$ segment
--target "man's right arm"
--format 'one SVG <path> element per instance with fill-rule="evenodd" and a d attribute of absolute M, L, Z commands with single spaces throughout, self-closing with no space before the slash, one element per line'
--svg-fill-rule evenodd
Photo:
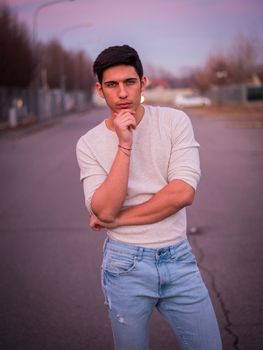
<path fill-rule="evenodd" d="M 125 154 L 119 149 L 118 149 L 110 171 L 106 179 L 101 185 L 95 192 L 92 197 L 91 202 L 91 209 L 94 214 L 101 220 L 105 222 L 109 222 L 113 221 L 119 212 L 124 202 L 127 191 L 129 171 L 130 156 Z"/>
<path fill-rule="evenodd" d="M 132 128 L 136 128 L 136 123 L 133 114 L 129 111 L 123 110 L 115 117 L 114 122 L 115 131 L 118 137 L 120 146 L 125 147 L 123 148 L 118 147 L 116 151 L 116 155 L 109 173 L 104 181 L 97 189 L 93 195 L 91 201 L 91 209 L 98 219 L 105 222 L 112 222 L 116 217 L 121 209 L 127 193 L 130 159 L 130 152 L 128 149 L 132 149 Z"/>

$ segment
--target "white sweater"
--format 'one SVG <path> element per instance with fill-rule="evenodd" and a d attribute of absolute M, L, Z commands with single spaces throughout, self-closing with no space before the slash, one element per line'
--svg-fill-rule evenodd
<path fill-rule="evenodd" d="M 200 176 L 199 152 L 198 151 L 199 145 L 195 140 L 190 120 L 184 112 L 172 108 L 145 106 L 145 112 L 143 118 L 133 133 L 133 148 L 131 156 L 128 189 L 123 209 L 147 201 L 153 195 L 174 179 L 181 179 L 196 189 Z M 80 169 L 80 178 L 83 183 L 86 206 L 91 213 L 91 199 L 95 191 L 104 181 L 110 170 L 118 148 L 118 139 L 116 133 L 107 129 L 104 121 L 80 138 L 77 144 L 77 157 Z M 123 226 L 108 230 L 107 234 L 113 239 L 140 246 L 152 248 L 159 248 L 174 244 L 181 240 L 186 238 L 186 210 L 184 208 L 178 212 L 156 223 L 143 225 Z"/>

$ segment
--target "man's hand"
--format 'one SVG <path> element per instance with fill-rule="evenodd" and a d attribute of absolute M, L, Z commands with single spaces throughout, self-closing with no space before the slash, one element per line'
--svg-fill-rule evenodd
<path fill-rule="evenodd" d="M 131 147 L 132 143 L 132 129 L 135 129 L 136 127 L 135 111 L 134 111 L 130 109 L 124 109 L 114 115 L 114 117 L 113 124 L 117 135 L 119 139 L 119 143 L 123 146 Z"/>
<path fill-rule="evenodd" d="M 101 222 L 96 216 L 92 214 L 91 216 L 90 214 L 90 222 L 89 224 L 92 230 L 95 231 L 100 231 L 104 228 L 102 224 L 101 223 Z"/>
<path fill-rule="evenodd" d="M 113 222 L 107 223 L 103 222 L 97 218 L 93 213 L 90 217 L 90 226 L 93 231 L 100 231 L 105 228 L 114 228 L 118 226 L 118 222 L 117 219 Z"/>

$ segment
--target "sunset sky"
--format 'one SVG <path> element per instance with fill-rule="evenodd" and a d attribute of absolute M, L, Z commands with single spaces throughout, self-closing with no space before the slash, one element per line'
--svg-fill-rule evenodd
<path fill-rule="evenodd" d="M 210 52 L 227 50 L 234 39 L 239 34 L 245 34 L 245 36 L 262 38 L 263 28 L 263 0 L 131 0 L 69 0 L 57 3 L 44 8 L 39 13 L 37 19 L 37 33 L 39 39 L 45 41 L 55 37 L 61 40 L 64 46 L 71 49 L 84 49 L 93 60 L 101 50 L 108 46 L 126 43 L 136 48 L 140 55 L 143 62 L 165 68 L 174 74 L 179 75 L 188 68 L 202 65 Z M 31 34 L 34 12 L 40 5 L 52 2 L 51 0 L 0 0 L 8 4 L 18 15 L 19 19 L 27 23 Z"/>

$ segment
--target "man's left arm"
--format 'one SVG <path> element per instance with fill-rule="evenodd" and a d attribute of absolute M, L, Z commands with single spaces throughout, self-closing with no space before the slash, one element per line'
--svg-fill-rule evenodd
<path fill-rule="evenodd" d="M 115 223 L 116 226 L 131 225 L 141 225 L 154 223 L 162 220 L 174 214 L 183 208 L 187 206 L 192 204 L 194 198 L 195 192 L 194 188 L 185 182 L 181 180 L 173 180 L 167 185 L 158 192 L 152 196 L 149 200 L 143 203 L 127 209 L 121 211 Z"/>

